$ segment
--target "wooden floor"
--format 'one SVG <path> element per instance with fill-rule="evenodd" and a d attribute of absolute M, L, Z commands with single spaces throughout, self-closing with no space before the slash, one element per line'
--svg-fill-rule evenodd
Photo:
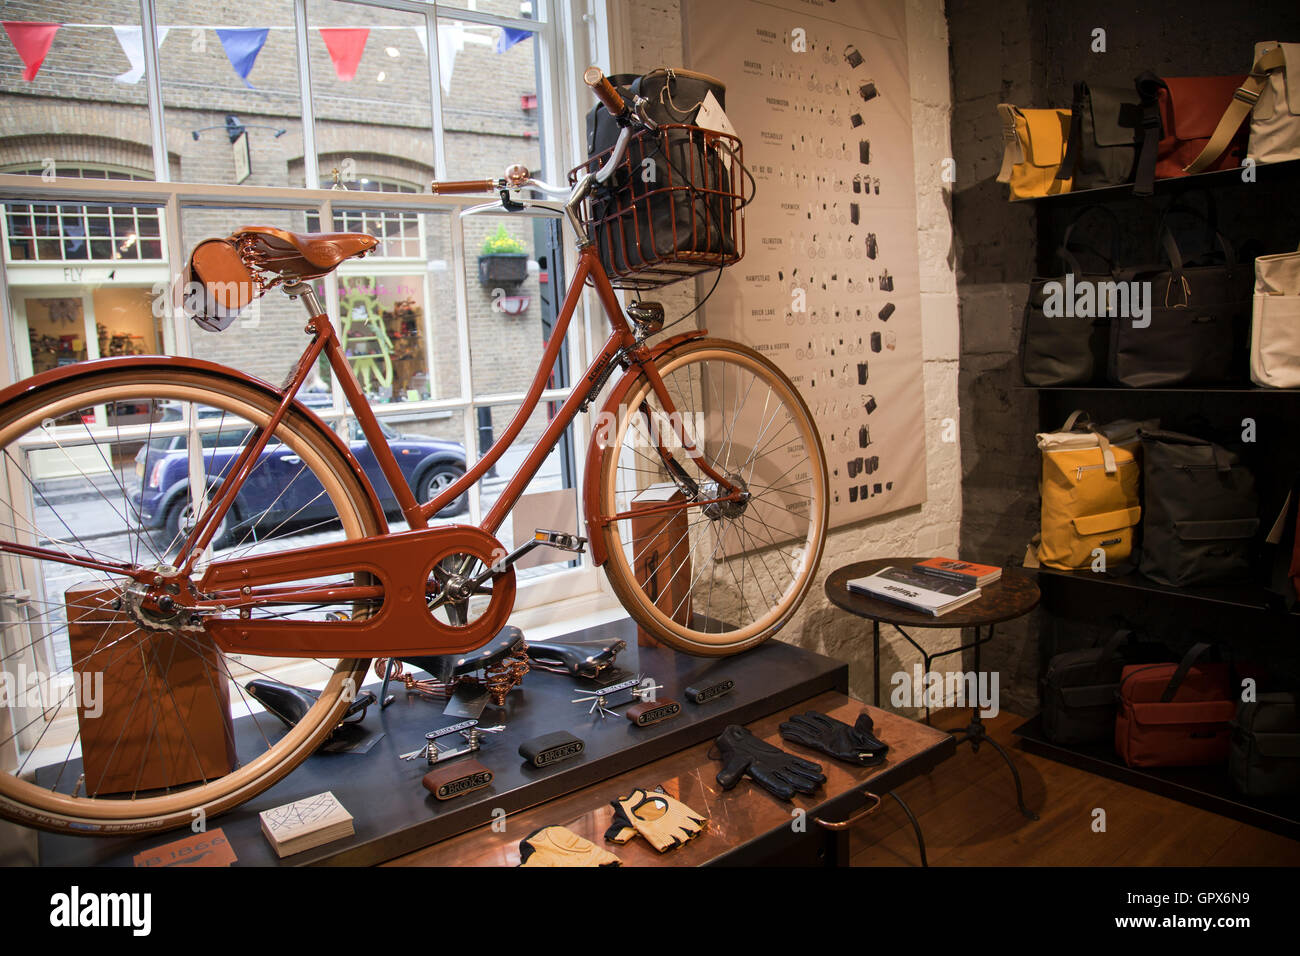
<path fill-rule="evenodd" d="M 1024 784 L 1026 804 L 1041 817 L 1031 822 L 1017 811 L 1013 777 L 996 751 L 983 746 L 976 755 L 969 744 L 959 745 L 956 755 L 929 774 L 898 790 L 922 825 L 930 866 L 990 865 L 1153 866 L 1300 865 L 1299 842 L 1028 753 L 1016 746 L 1012 732 L 1024 719 L 1004 712 L 986 722 L 992 737 L 1012 754 Z M 880 809 L 852 829 L 853 866 L 919 866 L 919 858 L 912 828 L 896 802 L 886 797 Z M 933 724 L 946 730 L 966 726 L 968 712 L 935 714 Z M 1093 817 L 1096 808 L 1106 811 L 1106 832 L 1093 832 Z"/>

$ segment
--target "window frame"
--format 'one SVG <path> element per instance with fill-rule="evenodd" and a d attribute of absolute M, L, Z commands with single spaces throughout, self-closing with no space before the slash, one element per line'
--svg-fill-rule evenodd
<path fill-rule="evenodd" d="M 307 0 L 294 0 L 306 187 L 269 187 L 175 182 L 171 180 L 157 45 L 155 0 L 140 0 L 150 132 L 155 178 L 151 180 L 44 178 L 0 172 L 0 203 L 101 205 L 116 202 L 158 207 L 167 270 L 172 278 L 173 306 L 163 324 L 164 346 L 174 354 L 193 357 L 195 344 L 180 302 L 187 251 L 182 245 L 182 217 L 187 207 L 293 210 L 317 214 L 321 223 L 333 223 L 335 206 L 419 214 L 423 232 L 426 213 L 448 213 L 451 255 L 448 265 L 454 282 L 460 388 L 454 397 L 372 406 L 381 421 L 420 412 L 462 415 L 467 465 L 479 458 L 474 407 L 522 402 L 526 392 L 475 394 L 468 320 L 467 251 L 460 210 L 482 202 L 484 198 L 363 190 L 339 191 L 321 187 L 310 64 L 307 52 Z M 402 0 L 337 0 L 375 8 L 424 14 L 427 31 L 436 176 L 445 179 L 447 167 L 436 33 L 439 18 L 526 30 L 535 34 L 539 82 L 539 142 L 546 178 L 559 182 L 585 153 L 582 120 L 590 101 L 581 79 L 582 70 L 609 49 L 607 0 L 534 0 L 535 19 L 505 17 L 467 9 L 473 0 L 461 4 Z M 557 614 L 607 615 L 617 600 L 587 554 L 572 567 L 560 567 L 536 581 L 521 581 L 515 609 L 522 626 L 554 624 Z M 569 368 L 585 369 L 596 340 L 603 339 L 604 321 L 600 305 L 588 293 L 568 332 Z M 0 301 L 6 332 L 0 345 L 0 367 L 9 383 L 21 378 L 14 333 L 16 322 L 11 295 L 21 293 L 10 280 L 7 250 L 0 266 Z M 313 410 L 344 436 L 351 416 L 336 382 L 332 407 Z M 590 433 L 589 415 L 574 421 L 574 461 L 584 462 Z M 325 283 L 325 305 L 330 315 L 338 316 L 338 283 Z M 572 386 L 544 390 L 541 402 L 566 399 Z M 575 518 L 581 511 L 583 474 L 580 466 L 575 477 Z M 470 488 L 471 516 L 481 515 L 478 484 Z M 566 260 L 576 262 L 576 246 L 565 230 Z M 405 261 L 379 259 L 377 265 Z M 536 218 L 526 210 L 513 215 Z"/>

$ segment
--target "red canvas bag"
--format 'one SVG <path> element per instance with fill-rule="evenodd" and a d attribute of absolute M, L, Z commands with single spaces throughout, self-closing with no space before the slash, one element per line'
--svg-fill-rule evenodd
<path fill-rule="evenodd" d="M 1227 762 L 1231 733 L 1229 724 L 1238 710 L 1233 697 L 1229 665 L 1219 662 L 1196 663 L 1212 646 L 1207 643 L 1196 643 L 1178 664 L 1173 663 L 1124 666 L 1121 673 L 1118 714 L 1115 729 L 1115 750 L 1127 765 L 1144 767 L 1209 765 Z"/>
<path fill-rule="evenodd" d="M 1154 179 L 1186 176 L 1185 168 L 1197 159 L 1216 130 L 1219 120 L 1232 101 L 1237 90 L 1247 78 L 1243 75 L 1162 78 L 1148 72 L 1138 77 L 1136 83 L 1143 110 L 1143 136 L 1137 165 L 1135 195 L 1150 195 Z M 1207 172 L 1239 167 L 1247 152 L 1247 127 L 1243 124 L 1218 159 L 1203 171 Z"/>

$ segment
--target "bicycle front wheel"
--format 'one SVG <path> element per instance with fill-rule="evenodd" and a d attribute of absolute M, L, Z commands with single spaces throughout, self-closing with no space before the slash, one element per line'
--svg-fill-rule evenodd
<path fill-rule="evenodd" d="M 225 811 L 270 786 L 311 753 L 338 723 L 365 675 L 366 661 L 260 657 L 223 653 L 204 631 L 209 615 L 231 618 L 233 610 L 164 613 L 174 602 L 151 599 L 144 580 L 171 573 L 195 514 L 203 515 L 247 441 L 270 421 L 279 397 L 237 376 L 160 362 L 103 365 L 28 388 L 0 409 L 0 443 L 4 467 L 0 488 L 0 666 L 9 682 L 9 707 L 0 709 L 0 815 L 30 826 L 82 834 L 136 833 L 179 826 Z M 175 593 L 199 580 L 208 561 L 381 533 L 384 520 L 335 439 L 314 419 L 295 408 L 286 415 L 243 485 L 214 543 Z M 316 701 L 291 729 L 263 709 L 249 685 L 256 680 L 275 680 L 315 691 Z M 356 601 L 346 605 L 270 605 L 237 612 L 251 618 L 318 619 L 326 613 L 366 614 Z"/>
<path fill-rule="evenodd" d="M 604 445 L 599 476 L 600 531 L 606 551 L 606 573 L 615 592 L 633 618 L 664 643 L 694 655 L 722 656 L 742 651 L 772 636 L 791 618 L 811 587 L 822 553 L 828 520 L 828 477 L 824 453 L 810 413 L 788 377 L 752 349 L 726 340 L 701 339 L 669 352 L 656 366 L 669 401 L 664 402 L 644 373 L 634 382 L 611 422 L 601 423 L 595 438 Z M 710 470 L 737 489 L 740 494 L 724 495 Z"/>

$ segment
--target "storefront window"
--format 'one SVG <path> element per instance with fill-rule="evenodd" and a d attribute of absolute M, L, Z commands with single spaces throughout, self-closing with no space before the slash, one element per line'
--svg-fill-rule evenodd
<path fill-rule="evenodd" d="M 254 4 L 230 4 L 184 0 L 155 0 L 160 30 L 168 31 L 158 49 L 165 118 L 170 133 L 169 146 L 180 154 L 172 175 L 179 181 L 264 186 L 304 186 L 300 159 L 303 154 L 302 111 L 293 0 L 261 0 Z"/>
<path fill-rule="evenodd" d="M 497 176 L 510 164 L 521 163 L 533 170 L 541 169 L 540 85 L 536 34 L 464 21 L 441 19 L 437 25 L 443 93 L 443 127 L 449 179 L 467 179 Z M 519 16 L 517 5 L 512 15 Z"/>

